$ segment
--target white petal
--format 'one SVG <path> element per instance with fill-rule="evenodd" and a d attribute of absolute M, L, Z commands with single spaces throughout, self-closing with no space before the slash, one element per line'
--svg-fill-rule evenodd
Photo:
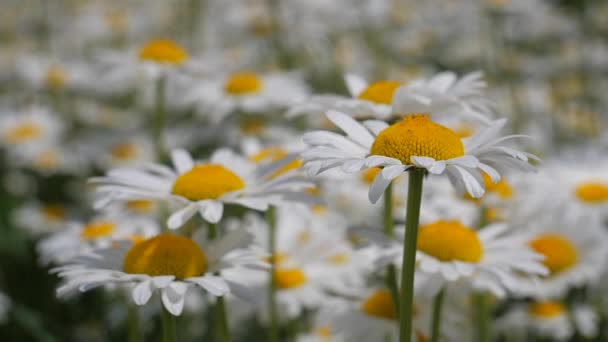
<path fill-rule="evenodd" d="M 371 203 L 376 203 L 383 194 L 386 188 L 387 188 L 391 181 L 387 179 L 382 176 L 382 172 L 378 172 L 375 177 L 371 185 L 369 190 L 368 197 Z"/>
<path fill-rule="evenodd" d="M 198 204 L 192 203 L 177 211 L 171 215 L 167 221 L 167 224 L 170 229 L 176 229 L 182 226 L 196 213 L 198 209 Z"/>
<path fill-rule="evenodd" d="M 223 296 L 230 292 L 229 288 L 225 281 L 221 277 L 210 275 L 206 275 L 202 277 L 190 278 L 186 280 L 195 283 L 200 286 L 206 290 L 211 294 L 215 296 Z"/>
<path fill-rule="evenodd" d="M 198 202 L 201 206 L 199 211 L 201 215 L 204 219 L 210 223 L 215 223 L 219 222 L 222 217 L 223 213 L 223 204 L 218 201 L 208 200 L 206 201 Z"/>
<path fill-rule="evenodd" d="M 434 158 L 423 156 L 411 156 L 410 158 L 412 162 L 415 166 L 423 168 L 428 169 L 434 165 L 436 161 Z"/>
<path fill-rule="evenodd" d="M 407 168 L 407 166 L 399 165 L 394 165 L 392 166 L 388 166 L 383 168 L 381 172 L 383 177 L 389 181 L 400 176 Z"/>
<path fill-rule="evenodd" d="M 327 111 L 327 117 L 337 126 L 344 131 L 348 137 L 359 144 L 364 147 L 371 147 L 373 143 L 374 139 L 373 137 L 365 127 L 355 120 L 349 116 L 342 113 L 334 110 Z"/>
<path fill-rule="evenodd" d="M 190 170 L 194 167 L 194 162 L 188 152 L 182 149 L 176 149 L 171 152 L 171 156 L 172 162 L 176 169 L 179 174 L 182 174 Z"/>
<path fill-rule="evenodd" d="M 184 303 L 184 299 L 187 288 L 187 284 L 182 282 L 174 282 L 162 290 L 161 300 L 164 306 L 171 314 L 175 316 L 179 316 L 183 309 Z"/>
<path fill-rule="evenodd" d="M 143 305 L 147 303 L 151 296 L 152 295 L 151 282 L 150 280 L 147 280 L 140 283 L 136 286 L 135 287 L 132 292 L 132 297 L 136 305 Z"/>
<path fill-rule="evenodd" d="M 351 74 L 347 74 L 344 76 L 344 80 L 346 84 L 347 88 L 349 92 L 352 97 L 358 97 L 360 93 L 364 91 L 366 89 L 368 85 L 366 81 L 361 77 L 357 75 Z"/>

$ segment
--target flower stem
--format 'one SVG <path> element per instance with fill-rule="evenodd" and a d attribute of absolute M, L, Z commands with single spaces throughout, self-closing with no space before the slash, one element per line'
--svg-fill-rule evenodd
<path fill-rule="evenodd" d="M 230 333 L 225 305 L 224 297 L 218 297 L 216 304 L 216 321 L 218 322 L 217 326 L 219 331 L 218 332 L 220 336 L 220 341 L 225 342 L 230 342 L 231 338 Z"/>
<path fill-rule="evenodd" d="M 279 338 L 279 332 L 276 299 L 276 282 L 274 277 L 276 264 L 276 207 L 271 206 L 266 213 L 266 218 L 268 226 L 268 247 L 270 255 L 270 264 L 271 266 L 268 293 L 269 323 L 270 323 L 268 340 L 271 342 L 278 342 Z"/>
<path fill-rule="evenodd" d="M 488 297 L 486 293 L 478 293 L 474 295 L 474 301 L 476 310 L 477 328 L 477 341 L 482 342 L 487 342 L 491 340 L 490 325 L 489 308 Z"/>
<path fill-rule="evenodd" d="M 127 308 L 128 312 L 128 342 L 141 342 L 141 335 L 139 315 L 138 307 L 133 303 L 129 303 Z"/>
<path fill-rule="evenodd" d="M 163 303 L 161 301 L 162 313 L 163 337 L 163 342 L 177 342 L 175 322 L 175 317 L 165 308 Z"/>
<path fill-rule="evenodd" d="M 154 144 L 157 161 L 162 162 L 165 157 L 164 142 L 163 135 L 166 122 L 165 97 L 166 79 L 164 75 L 161 75 L 156 82 L 155 105 L 155 110 L 152 129 L 152 139 Z"/>
<path fill-rule="evenodd" d="M 436 295 L 433 304 L 432 322 L 431 327 L 431 338 L 430 342 L 438 342 L 440 338 L 440 333 L 441 313 L 445 292 L 445 288 L 442 288 Z"/>
<path fill-rule="evenodd" d="M 411 341 L 412 327 L 413 294 L 416 248 L 418 227 L 424 175 L 424 170 L 416 169 L 412 169 L 409 173 L 408 196 L 407 200 L 406 229 L 404 239 L 404 245 L 401 275 L 400 312 L 400 342 L 407 342 Z"/>
<path fill-rule="evenodd" d="M 384 193 L 383 223 L 385 235 L 390 239 L 394 238 L 394 221 L 393 216 L 392 193 L 392 182 L 386 189 Z M 386 284 L 392 296 L 396 312 L 399 313 L 399 294 L 397 281 L 396 268 L 392 263 L 386 266 Z"/>

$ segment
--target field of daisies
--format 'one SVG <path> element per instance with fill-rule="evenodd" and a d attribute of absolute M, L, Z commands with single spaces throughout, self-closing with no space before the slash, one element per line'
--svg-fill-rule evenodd
<path fill-rule="evenodd" d="M 608 0 L 88 0 L 2 0 L 0 10 L 0 341 L 39 342 L 188 342 L 459 342 L 608 341 Z"/>

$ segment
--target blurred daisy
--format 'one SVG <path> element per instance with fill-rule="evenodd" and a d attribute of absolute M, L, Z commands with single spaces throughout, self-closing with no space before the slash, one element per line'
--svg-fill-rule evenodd
<path fill-rule="evenodd" d="M 116 139 L 106 146 L 104 146 L 105 150 L 100 153 L 96 154 L 96 162 L 105 170 L 113 168 L 135 166 L 154 161 L 155 157 L 153 145 L 150 140 L 142 136 L 129 136 L 129 137 Z"/>
<path fill-rule="evenodd" d="M 89 252 L 96 248 L 106 248 L 111 246 L 116 240 L 127 240 L 138 241 L 154 235 L 158 233 L 158 228 L 154 221 L 149 220 L 136 222 L 128 219 L 119 217 L 99 216 L 86 223 L 78 222 L 70 222 L 63 231 L 56 232 L 40 240 L 37 246 L 39 254 L 40 262 L 45 265 L 50 263 L 63 264 L 80 254 Z"/>
<path fill-rule="evenodd" d="M 540 301 L 538 302 L 533 302 L 523 305 L 518 305 L 511 309 L 503 316 L 498 319 L 496 323 L 496 327 L 497 331 L 512 337 L 518 337 L 524 339 L 529 330 L 532 330 L 537 336 L 562 341 L 568 340 L 573 337 L 577 330 L 584 338 L 593 338 L 597 336 L 598 332 L 598 325 L 599 318 L 592 308 L 583 304 L 576 304 L 570 308 L 558 301 Z"/>
<path fill-rule="evenodd" d="M 535 279 L 522 279 L 518 281 L 520 290 L 522 294 L 542 299 L 547 298 L 555 298 L 566 294 L 569 289 L 575 287 L 594 284 L 599 280 L 602 272 L 605 268 L 608 255 L 608 235 L 602 225 L 587 220 L 581 221 L 577 224 L 560 221 L 558 217 L 532 222 L 522 228 L 522 234 L 525 234 L 528 245 L 538 253 L 544 256 L 543 262 L 549 272 L 546 276 Z"/>
<path fill-rule="evenodd" d="M 64 205 L 56 203 L 48 203 L 30 202 L 16 209 L 12 214 L 14 224 L 24 229 L 34 237 L 49 233 L 57 232 L 64 228 L 68 224 L 69 214 L 68 208 Z"/>
<path fill-rule="evenodd" d="M 270 177 L 292 160 L 284 159 L 268 165 L 256 165 L 229 150 L 221 149 L 213 154 L 207 162 L 197 164 L 185 150 L 173 150 L 171 157 L 175 170 L 165 166 L 156 164 L 148 164 L 139 168 L 110 170 L 106 177 L 94 178 L 91 182 L 97 186 L 98 197 L 95 206 L 100 208 L 115 200 L 135 200 L 146 199 L 163 200 L 180 207 L 168 218 L 167 225 L 172 229 L 179 228 L 198 212 L 207 222 L 216 223 L 222 218 L 224 204 L 235 204 L 258 210 L 266 210 L 269 205 L 277 205 L 289 200 L 307 200 L 306 195 L 297 191 L 311 185 L 294 169 L 273 178 Z"/>
<path fill-rule="evenodd" d="M 506 120 L 496 121 L 470 138 L 461 140 L 452 130 L 431 121 L 427 115 L 414 114 L 405 116 L 403 120 L 390 126 L 382 121 L 366 121 L 361 124 L 343 113 L 331 111 L 326 114 L 330 120 L 345 132 L 346 136 L 326 131 L 311 132 L 304 135 L 304 141 L 312 147 L 303 152 L 304 167 L 312 176 L 330 169 L 339 168 L 348 173 L 358 172 L 378 167 L 383 167 L 382 171 L 377 173 L 369 190 L 369 199 L 373 204 L 378 200 L 392 180 L 411 168 L 425 168 L 430 174 L 441 175 L 446 173 L 458 190 L 466 190 L 471 196 L 478 198 L 484 194 L 482 171 L 488 174 L 494 183 L 500 180 L 499 170 L 506 167 L 527 171 L 535 170 L 528 162 L 536 157 L 531 154 L 517 150 L 502 144 L 506 141 L 521 137 L 517 135 L 499 137 L 498 132 L 505 126 Z"/>
<path fill-rule="evenodd" d="M 64 126 L 60 118 L 56 116 L 43 107 L 31 107 L 31 108 L 8 115 L 3 115 L 0 119 L 0 145 L 12 150 L 20 152 L 24 149 L 39 148 L 56 141 L 60 138 L 63 131 Z"/>
<path fill-rule="evenodd" d="M 153 293 L 159 290 L 164 307 L 173 315 L 180 315 L 183 309 L 186 291 L 193 286 L 201 287 L 210 294 L 217 297 L 224 296 L 231 292 L 238 296 L 248 296 L 245 286 L 225 277 L 222 272 L 229 269 L 264 269 L 267 265 L 260 257 L 247 248 L 251 240 L 247 233 L 242 230 L 238 230 L 212 241 L 199 237 L 197 241 L 184 237 L 171 234 L 163 234 L 135 243 L 121 242 L 114 246 L 106 249 L 99 249 L 77 258 L 68 265 L 53 269 L 65 282 L 56 290 L 59 298 L 75 291 L 86 291 L 103 285 L 124 283 L 135 285 L 132 290 L 133 301 L 139 306 L 147 304 Z"/>
<path fill-rule="evenodd" d="M 432 277 L 422 291 L 431 297 L 445 285 L 449 286 L 453 282 L 464 282 L 476 290 L 486 290 L 499 297 L 505 297 L 508 292 L 515 292 L 521 290 L 523 275 L 534 279 L 541 275 L 547 275 L 548 271 L 542 263 L 542 255 L 537 253 L 527 245 L 525 235 L 510 230 L 506 224 L 493 224 L 476 231 L 457 221 L 439 221 L 421 225 L 418 232 L 417 253 L 416 257 L 418 270 Z M 380 264 L 389 261 L 399 264 L 403 247 L 397 244 L 385 252 L 387 257 L 379 259 Z"/>
<path fill-rule="evenodd" d="M 282 110 L 304 99 L 308 93 L 307 87 L 297 73 L 280 73 L 260 74 L 249 71 L 240 71 L 216 79 L 201 81 L 188 96 L 196 100 L 197 111 L 212 122 L 217 123 L 230 114 L 236 112 L 249 113 L 259 113 L 276 110 Z"/>

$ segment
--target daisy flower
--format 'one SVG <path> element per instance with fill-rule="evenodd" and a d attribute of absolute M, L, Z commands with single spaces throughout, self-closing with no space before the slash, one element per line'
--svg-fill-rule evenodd
<path fill-rule="evenodd" d="M 52 270 L 65 280 L 56 293 L 61 297 L 76 291 L 86 291 L 106 284 L 128 284 L 132 286 L 132 298 L 136 305 L 145 305 L 157 289 L 161 294 L 162 304 L 173 315 L 180 315 L 183 309 L 186 291 L 193 286 L 202 288 L 215 297 L 224 296 L 231 292 L 238 296 L 248 296 L 245 286 L 225 277 L 222 272 L 229 269 L 242 269 L 246 268 L 263 269 L 268 265 L 254 252 L 246 248 L 251 240 L 246 231 L 238 230 L 212 241 L 201 238 L 196 241 L 188 238 L 167 233 L 155 236 L 137 243 L 121 242 L 114 246 L 106 249 L 99 249 L 75 259 L 70 264 Z"/>
<path fill-rule="evenodd" d="M 505 297 L 508 292 L 518 292 L 522 286 L 521 275 L 534 278 L 540 275 L 547 275 L 548 271 L 542 263 L 543 256 L 527 245 L 524 234 L 511 231 L 506 224 L 491 224 L 476 231 L 464 225 L 458 221 L 439 221 L 421 225 L 418 234 L 416 261 L 418 270 L 431 278 L 423 288 L 423 292 L 429 296 L 433 296 L 445 285 L 449 286 L 455 282 L 466 283 L 476 290 L 486 290 L 499 297 Z M 392 250 L 388 249 L 384 258 L 380 258 L 377 262 L 382 263 L 389 261 L 399 264 L 403 247 L 399 245 L 393 245 Z"/>
<path fill-rule="evenodd" d="M 36 237 L 48 233 L 57 232 L 64 228 L 68 223 L 69 212 L 67 207 L 61 204 L 55 203 L 48 203 L 30 202 L 15 210 L 12 214 L 12 220 L 17 226 L 21 227 L 34 237 Z"/>
<path fill-rule="evenodd" d="M 481 94 L 485 86 L 480 72 L 474 72 L 466 75 L 459 79 L 453 72 L 442 72 L 428 79 L 417 79 L 407 83 L 392 81 L 378 81 L 370 84 L 361 77 L 348 73 L 344 78 L 350 97 L 346 97 L 334 95 L 322 95 L 314 96 L 307 101 L 295 106 L 288 112 L 288 116 L 294 116 L 306 113 L 316 113 L 334 110 L 342 112 L 354 118 L 360 119 L 369 118 L 381 120 L 388 120 L 397 113 L 408 112 L 420 112 L 438 114 L 442 116 L 448 116 L 452 114 L 462 117 L 467 115 L 483 122 L 489 121 L 481 113 L 487 112 L 488 106 Z"/>
<path fill-rule="evenodd" d="M 154 147 L 150 140 L 143 136 L 131 135 L 127 137 L 117 137 L 104 145 L 102 151 L 97 150 L 95 154 L 95 162 L 104 170 L 121 167 L 131 167 L 155 160 Z"/>
<path fill-rule="evenodd" d="M 63 131 L 64 127 L 61 119 L 43 107 L 31 107 L 31 108 L 8 115 L 3 115 L 0 119 L 0 145 L 10 150 L 14 150 L 19 154 L 25 149 L 39 148 L 59 140 Z"/>
<path fill-rule="evenodd" d="M 434 175 L 446 174 L 457 189 L 464 189 L 475 198 L 481 197 L 484 193 L 481 171 L 487 173 L 495 184 L 500 180 L 499 170 L 506 167 L 527 171 L 536 170 L 528 162 L 536 157 L 528 153 L 519 151 L 502 143 L 522 136 L 516 135 L 499 137 L 498 132 L 505 126 L 506 120 L 497 120 L 470 138 L 461 140 L 453 131 L 430 120 L 427 115 L 414 114 L 405 116 L 403 120 L 390 126 L 384 122 L 375 120 L 359 123 L 345 114 L 330 110 L 326 116 L 337 126 L 345 132 L 346 136 L 326 131 L 307 132 L 302 139 L 312 147 L 302 153 L 305 168 L 311 176 L 333 168 L 339 168 L 348 173 L 360 172 L 377 167 L 384 168 L 376 176 L 369 190 L 369 199 L 373 204 L 377 201 L 391 181 L 410 168 L 424 169 Z"/>
<path fill-rule="evenodd" d="M 206 161 L 198 164 L 193 160 L 189 153 L 183 150 L 174 150 L 171 154 L 174 169 L 159 164 L 147 164 L 138 168 L 122 168 L 109 171 L 106 177 L 94 178 L 91 182 L 97 186 L 98 198 L 95 205 L 98 209 L 115 200 L 133 200 L 150 199 L 166 201 L 179 208 L 168 217 L 167 225 L 172 229 L 179 228 L 198 212 L 202 218 L 211 223 L 217 223 L 222 217 L 225 204 L 235 204 L 257 210 L 265 210 L 271 205 L 279 205 L 288 200 L 307 200 L 305 194 L 296 191 L 310 186 L 295 169 L 271 178 L 279 170 L 292 160 L 284 159 L 268 165 L 257 165 L 229 150 L 219 149 Z"/>
<path fill-rule="evenodd" d="M 518 281 L 520 292 L 525 295 L 540 299 L 555 298 L 564 295 L 570 288 L 587 285 L 596 284 L 605 268 L 608 255 L 608 234 L 600 223 L 587 220 L 582 220 L 577 223 L 571 223 L 560 219 L 556 217 L 532 222 L 521 229 L 526 238 L 526 243 L 539 254 L 544 256 L 543 263 L 550 272 L 544 276 L 536 279 L 522 279 Z"/>
<path fill-rule="evenodd" d="M 211 80 L 201 81 L 188 96 L 196 100 L 197 111 L 203 116 L 216 123 L 228 115 L 235 112 L 254 113 L 285 109 L 294 104 L 303 100 L 308 94 L 308 89 L 297 73 L 280 73 L 260 74 L 250 71 L 239 71 Z"/>

